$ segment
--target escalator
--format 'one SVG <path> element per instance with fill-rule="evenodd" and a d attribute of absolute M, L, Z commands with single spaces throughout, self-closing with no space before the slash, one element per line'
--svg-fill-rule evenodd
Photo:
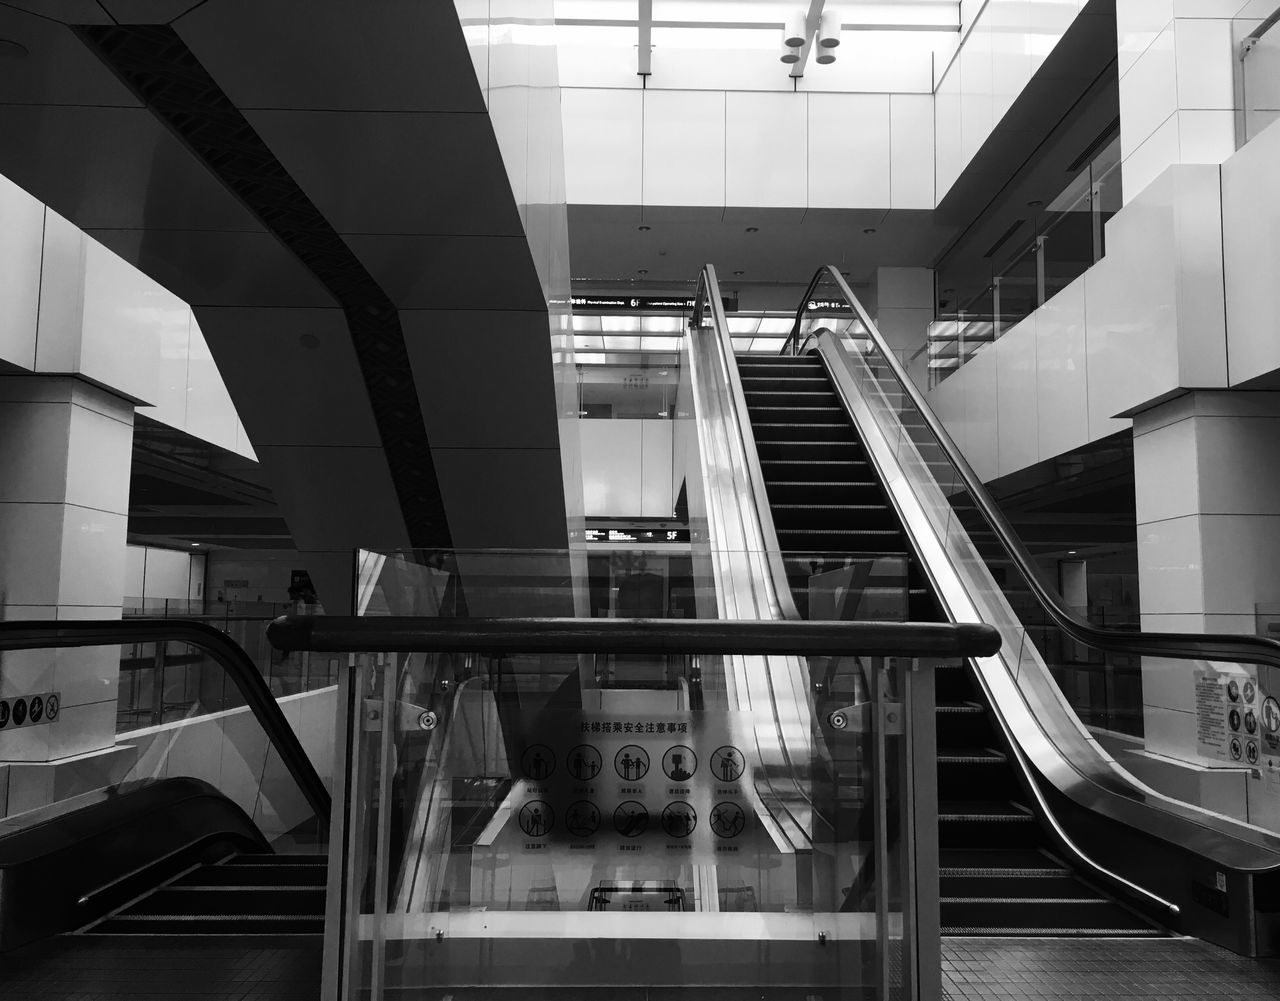
<path fill-rule="evenodd" d="M 1052 851 L 1032 809 L 1022 799 L 1015 776 L 986 716 L 989 711 L 966 668 L 942 669 L 938 682 L 937 730 L 942 928 L 946 934 L 1017 935 L 1160 935 L 1153 924 L 1080 880 Z M 938 621 L 943 618 L 896 514 L 819 356 L 791 357 L 738 356 L 737 365 L 778 540 L 797 609 L 806 614 L 811 576 L 843 566 L 871 563 L 906 570 L 901 579 L 876 585 L 870 575 L 860 591 L 871 608 L 886 608 L 875 592 L 907 592 L 900 604 L 910 621 Z"/>
<path fill-rule="evenodd" d="M 164 642 L 193 650 L 209 669 L 220 667 L 241 705 L 121 734 L 112 751 L 115 767 L 88 775 L 98 781 L 86 790 L 5 819 L 0 825 L 0 996 L 40 978 L 54 977 L 67 994 L 115 996 L 109 988 L 129 986 L 117 976 L 100 986 L 103 969 L 155 968 L 138 983 L 139 992 L 199 993 L 203 997 L 240 997 L 257 982 L 261 998 L 278 996 L 268 982 L 285 972 L 300 989 L 318 988 L 325 907 L 330 798 L 325 784 L 255 664 L 231 638 L 204 623 L 176 620 L 120 620 L 47 623 L 0 622 L 0 652 L 82 648 L 81 656 L 121 657 L 121 651 Z M 277 970 L 258 967 L 266 949 L 290 951 Z M 174 982 L 160 981 L 168 968 Z"/>
<path fill-rule="evenodd" d="M 1134 676 L 1145 662 L 1200 677 L 1222 677 L 1280 670 L 1280 643 L 1247 636 L 1135 633 L 1101 629 L 1079 619 L 1043 581 L 1029 555 L 836 268 L 821 268 L 806 291 L 781 357 L 737 356 L 722 309 L 713 267 L 700 276 L 686 357 L 702 467 L 688 468 L 707 492 L 705 512 L 709 549 L 757 548 L 756 617 L 981 622 L 996 627 L 1003 639 L 999 653 L 938 671 L 936 713 L 941 925 L 950 934 L 1152 937 L 1171 931 L 1197 936 L 1245 955 L 1271 955 L 1280 949 L 1280 836 L 1148 787 L 1108 754 L 1058 686 L 1066 664 L 1092 663 Z"/>

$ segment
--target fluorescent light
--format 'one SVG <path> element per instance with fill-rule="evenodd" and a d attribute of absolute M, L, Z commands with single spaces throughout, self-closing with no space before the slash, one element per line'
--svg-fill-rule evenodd
<path fill-rule="evenodd" d="M 639 332 L 641 328 L 641 318 L 637 316 L 601 316 L 600 321 L 600 329 L 605 332 Z"/>
<path fill-rule="evenodd" d="M 641 336 L 631 336 L 608 334 L 603 337 L 604 347 L 607 351 L 636 351 L 641 349 Z"/>
<path fill-rule="evenodd" d="M 670 351 L 679 350 L 683 339 L 679 337 L 647 336 L 643 338 L 643 348 L 647 351 Z"/>

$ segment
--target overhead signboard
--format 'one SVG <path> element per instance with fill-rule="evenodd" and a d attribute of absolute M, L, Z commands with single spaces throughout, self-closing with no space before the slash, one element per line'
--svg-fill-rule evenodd
<path fill-rule="evenodd" d="M 669 296 L 606 296 L 592 295 L 574 296 L 569 299 L 574 310 L 590 311 L 636 313 L 690 313 L 694 306 L 694 297 L 676 294 Z M 725 312 L 736 312 L 738 308 L 738 298 L 734 296 L 722 296 L 722 304 Z"/>

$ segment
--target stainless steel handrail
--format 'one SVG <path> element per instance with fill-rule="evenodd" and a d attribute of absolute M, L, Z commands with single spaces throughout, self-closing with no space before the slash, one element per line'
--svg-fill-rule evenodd
<path fill-rule="evenodd" d="M 229 636 L 206 624 L 175 619 L 134 619 L 115 620 L 0 621 L 0 651 L 120 645 L 130 643 L 179 642 L 202 648 L 226 671 L 319 819 L 327 822 L 331 808 L 330 795 L 309 757 L 252 660 Z"/>
<path fill-rule="evenodd" d="M 1188 634 L 1115 630 L 1098 627 L 1079 618 L 1039 578 L 1032 558 L 1017 533 L 986 490 L 982 482 L 904 370 L 838 269 L 829 265 L 818 270 L 808 288 L 791 333 L 784 344 L 783 353 L 797 340 L 808 302 L 815 288 L 824 280 L 833 279 L 866 329 L 861 335 L 872 342 L 879 360 L 888 368 L 900 390 L 915 409 L 962 480 L 963 488 L 1042 607 L 1062 630 L 1074 640 L 1112 653 L 1191 659 L 1246 662 L 1280 667 L 1280 641 L 1257 637 L 1226 634 Z"/>
<path fill-rule="evenodd" d="M 731 406 L 728 414 L 739 446 L 743 452 L 751 496 L 750 500 L 761 532 L 761 544 L 770 572 L 775 599 L 785 619 L 799 619 L 800 615 L 794 602 L 781 553 L 754 434 L 743 426 L 748 414 L 743 387 L 737 367 L 714 266 L 708 263 L 700 272 L 691 320 L 694 330 L 700 325 L 703 309 L 710 308 L 714 338 L 720 363 L 731 397 Z"/>
<path fill-rule="evenodd" d="M 494 618 L 349 617 L 290 615 L 275 620 L 267 629 L 268 641 L 284 652 L 463 652 L 491 654 L 538 653 L 589 654 L 616 653 L 653 655 L 725 653 L 751 655 L 794 653 L 817 656 L 896 656 L 942 658 L 992 655 L 1000 649 L 1000 633 L 992 626 L 974 623 L 919 623 L 681 619 L 583 619 L 550 617 Z"/>

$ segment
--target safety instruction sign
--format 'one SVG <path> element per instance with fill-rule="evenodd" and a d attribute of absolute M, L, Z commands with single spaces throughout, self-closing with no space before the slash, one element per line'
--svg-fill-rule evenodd
<path fill-rule="evenodd" d="M 1244 667 L 1229 665 L 1220 670 L 1212 668 L 1194 671 L 1197 750 L 1201 756 L 1244 767 L 1257 765 L 1261 755 L 1262 727 L 1261 716 L 1266 699 L 1260 698 L 1256 676 Z"/>
<path fill-rule="evenodd" d="M 678 859 L 708 864 L 739 854 L 761 836 L 753 792 L 751 758 L 729 724 L 734 714 L 594 717 L 565 713 L 560 719 L 549 713 L 542 716 L 525 731 L 534 737 L 521 745 L 519 777 L 513 789 L 511 818 L 498 841 L 519 852 L 538 853 L 559 848 L 650 861 Z"/>

